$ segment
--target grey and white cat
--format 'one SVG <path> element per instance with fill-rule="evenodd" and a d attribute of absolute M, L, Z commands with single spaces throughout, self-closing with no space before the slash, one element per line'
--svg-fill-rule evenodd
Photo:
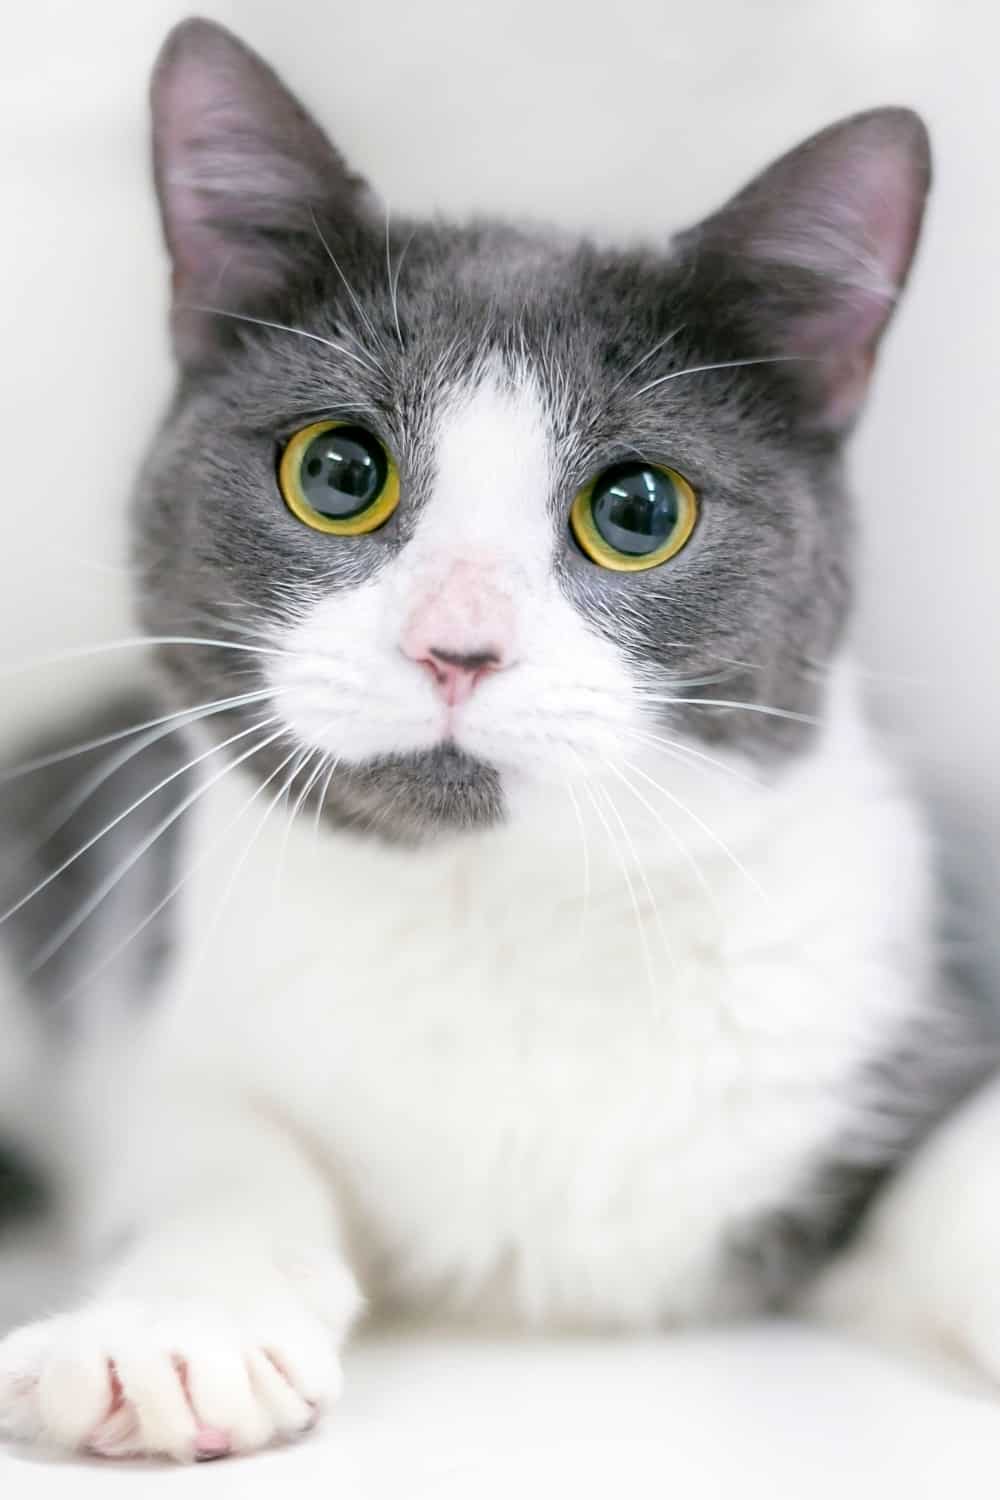
<path fill-rule="evenodd" d="M 851 523 L 842 452 L 917 240 L 929 173 L 927 135 L 909 111 L 882 109 L 834 125 L 771 167 L 715 215 L 663 247 L 624 252 L 499 224 L 389 223 L 319 130 L 262 62 L 218 26 L 191 20 L 169 38 L 153 78 L 156 178 L 173 268 L 178 390 L 139 481 L 133 519 L 140 613 L 158 657 L 157 702 L 119 705 L 83 731 L 80 755 L 44 754 L 3 815 L 3 992 L 11 1077 L 5 1113 L 59 1174 L 87 1248 L 106 1261 L 84 1306 L 13 1333 L 0 1347 L 0 1416 L 14 1433 L 109 1455 L 219 1456 L 303 1431 L 338 1394 L 338 1350 L 362 1305 L 552 1327 L 647 1329 L 786 1305 L 804 1296 L 842 1317 L 941 1336 L 995 1366 L 1000 1336 L 980 1315 L 999 1211 L 984 1203 L 974 1243 L 957 1222 L 972 1117 L 926 1148 L 854 1235 L 874 1189 L 972 1083 L 985 1057 L 973 1015 L 935 972 L 934 897 L 926 835 L 904 782 L 867 731 L 843 640 L 851 593 Z"/>

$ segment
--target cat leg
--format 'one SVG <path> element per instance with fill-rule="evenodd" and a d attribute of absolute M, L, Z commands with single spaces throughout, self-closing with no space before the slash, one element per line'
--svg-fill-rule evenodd
<path fill-rule="evenodd" d="M 941 1127 L 901 1171 L 874 1206 L 853 1247 L 826 1270 L 808 1297 L 808 1310 L 828 1322 L 873 1336 L 884 1342 L 914 1348 L 1000 1383 L 1000 1192 L 996 1186 L 1000 1156 L 1000 1080 L 980 1092 Z"/>
<path fill-rule="evenodd" d="M 160 1455 L 183 1461 L 249 1451 L 305 1431 L 335 1399 L 340 1387 L 338 1349 L 362 1303 L 354 1279 L 339 1251 L 330 1186 L 316 1164 L 284 1128 L 264 1117 L 214 1107 L 193 1119 L 188 1099 L 183 1114 L 165 1115 L 159 1146 L 145 1136 L 115 1194 L 128 1193 L 132 1236 L 89 1302 L 73 1311 L 24 1327 L 0 1343 L 0 1425 L 15 1436 L 107 1456 Z M 123 1226 L 125 1217 L 115 1209 L 107 1222 Z M 171 1126 L 171 1119 L 185 1119 L 182 1132 Z"/>

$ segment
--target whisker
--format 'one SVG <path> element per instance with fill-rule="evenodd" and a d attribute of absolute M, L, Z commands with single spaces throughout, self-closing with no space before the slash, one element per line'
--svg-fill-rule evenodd
<path fill-rule="evenodd" d="M 313 225 L 324 251 L 337 273 L 362 321 L 369 331 L 377 344 L 384 349 L 384 342 L 366 310 L 360 301 L 341 267 L 320 227 L 312 208 L 309 209 Z"/>
<path fill-rule="evenodd" d="M 283 727 L 224 765 L 220 771 L 199 786 L 165 817 L 129 857 L 101 882 L 73 916 L 65 921 L 36 954 L 25 972 L 29 978 L 38 972 L 70 938 L 161 836 L 211 788 L 245 761 L 281 737 L 286 731 Z M 279 716 L 274 716 L 233 738 L 242 738 L 248 733 L 259 731 L 274 723 Z"/>
<path fill-rule="evenodd" d="M 138 742 L 129 746 L 126 750 L 102 762 L 92 776 L 73 788 L 67 796 L 59 800 L 49 815 L 34 832 L 35 836 L 32 848 L 39 849 L 60 830 L 101 786 L 138 755 L 169 735 L 190 727 L 216 715 L 229 711 L 235 706 L 243 706 L 272 698 L 274 694 L 265 690 L 242 699 L 221 700 L 218 706 L 204 708 L 185 717 L 182 722 L 170 723 L 141 736 Z"/>
<path fill-rule="evenodd" d="M 627 370 L 612 386 L 608 392 L 605 400 L 609 399 L 645 364 L 672 341 L 683 329 L 679 325 L 656 344 Z"/>
<path fill-rule="evenodd" d="M 404 349 L 404 343 L 401 331 L 396 294 L 396 290 L 394 285 L 391 258 L 390 227 L 390 209 L 387 202 L 385 218 L 385 250 L 387 281 L 395 329 L 399 346 L 401 353 Z"/>
<path fill-rule="evenodd" d="M 291 772 L 268 803 L 230 872 L 229 877 L 212 914 L 190 971 L 190 983 L 193 984 L 207 954 L 243 870 L 269 819 L 287 792 L 299 768 L 298 759 L 301 750 L 296 745 L 257 791 L 261 792 L 293 759 L 297 761 Z M 248 809 L 248 804 L 241 810 L 241 817 Z"/>
<path fill-rule="evenodd" d="M 381 376 L 382 372 L 369 360 L 333 340 L 290 325 L 204 304 L 194 304 L 186 303 L 177 305 L 185 310 L 205 313 L 289 333 L 320 344 L 352 360 L 370 373 Z"/>
<path fill-rule="evenodd" d="M 0 666 L 0 678 L 14 676 L 43 667 L 105 654 L 118 650 L 159 645 L 195 646 L 232 650 L 237 652 L 280 657 L 297 657 L 299 652 L 273 647 L 269 648 L 237 641 L 203 637 L 165 636 L 142 636 L 101 643 L 85 647 L 76 647 L 34 658 L 22 663 Z"/>
<path fill-rule="evenodd" d="M 77 981 L 63 997 L 63 1003 L 68 1002 L 80 990 L 97 978 L 156 918 L 187 884 L 218 848 L 235 825 L 240 821 L 296 752 L 294 749 L 267 777 L 252 793 L 236 814 L 226 824 L 221 833 L 214 837 L 197 859 L 190 863 L 182 876 L 133 930 L 103 957 L 99 965 Z M 269 742 L 265 741 L 255 749 L 262 750 Z"/>
<path fill-rule="evenodd" d="M 690 764 L 684 757 L 691 757 L 693 761 L 704 764 L 720 773 L 758 788 L 763 789 L 765 785 L 760 779 L 731 766 L 684 743 L 652 732 L 631 727 L 623 726 L 623 731 L 626 735 L 670 753 L 684 764 Z M 692 765 L 691 769 L 698 769 L 697 765 Z"/>
<path fill-rule="evenodd" d="M 398 291 L 403 263 L 410 248 L 416 233 L 415 226 L 411 231 L 404 244 L 397 262 L 391 289 L 391 298 L 393 307 L 397 315 L 397 331 L 398 329 Z"/>
<path fill-rule="evenodd" d="M 596 790 L 604 796 L 616 820 L 643 885 L 657 926 L 665 953 L 672 968 L 676 974 L 678 968 L 676 956 L 662 921 L 659 905 L 627 825 L 609 789 L 604 787 L 599 782 L 595 784 Z"/>
<path fill-rule="evenodd" d="M 674 795 L 639 767 L 627 762 L 625 768 L 637 776 L 666 798 L 673 805 L 693 822 L 720 850 L 730 861 L 748 883 L 769 907 L 774 906 L 768 894 L 752 874 L 714 830 L 679 798 Z"/>
<path fill-rule="evenodd" d="M 823 721 L 816 716 L 779 708 L 774 706 L 733 700 L 679 697 L 655 694 L 647 692 L 643 694 L 648 701 L 653 701 L 667 705 L 688 705 L 698 707 L 715 708 L 746 711 L 817 726 Z"/>
<path fill-rule="evenodd" d="M 322 815 L 329 792 L 333 777 L 340 763 L 340 757 L 332 756 L 330 760 L 330 764 L 318 799 L 314 822 L 314 841 L 318 838 Z"/>
<path fill-rule="evenodd" d="M 687 368 L 667 374 L 647 383 L 634 393 L 632 399 L 637 399 L 664 384 L 683 377 L 711 371 L 740 368 L 772 363 L 807 360 L 813 357 L 802 355 L 777 355 L 743 359 L 714 362 Z"/>
<path fill-rule="evenodd" d="M 192 715 L 205 715 L 231 707 L 239 707 L 272 696 L 272 689 L 260 689 L 251 693 L 210 701 L 203 704 L 165 714 L 57 751 L 42 755 L 0 772 L 0 787 L 13 780 L 60 763 L 72 758 L 104 747 L 136 734 L 168 724 L 180 729 Z M 116 763 L 107 774 L 112 774 L 120 763 Z"/>
<path fill-rule="evenodd" d="M 591 872 L 589 840 L 580 805 L 570 779 L 566 778 L 565 786 L 580 830 L 583 861 L 583 900 L 581 912 L 581 931 L 586 927 L 589 915 L 591 891 Z"/>
<path fill-rule="evenodd" d="M 79 847 L 32 889 L 0 915 L 0 926 L 12 917 L 60 876 L 96 844 L 142 805 L 174 781 L 194 768 L 215 753 L 249 734 L 278 721 L 279 715 L 272 715 L 261 723 L 255 724 L 238 732 L 218 745 L 214 745 L 165 777 Z"/>
<path fill-rule="evenodd" d="M 626 859 L 614 835 L 613 831 L 596 797 L 582 761 L 574 750 L 574 755 L 580 765 L 582 776 L 581 785 L 603 828 L 620 867 L 630 898 L 643 956 L 643 961 L 651 994 L 655 997 L 656 989 L 654 972 L 648 942 L 642 922 L 638 901 Z"/>
<path fill-rule="evenodd" d="M 281 888 L 292 824 L 296 814 L 301 806 L 302 798 L 312 783 L 311 777 L 306 779 L 303 789 L 299 793 L 291 813 L 286 820 L 279 857 L 276 862 L 273 879 L 275 899 Z M 321 747 L 307 745 L 303 749 L 282 789 L 281 795 L 286 796 L 290 793 L 295 780 L 314 757 L 321 754 Z"/>
<path fill-rule="evenodd" d="M 605 759 L 606 766 L 626 787 L 669 837 L 677 850 L 690 866 L 697 880 L 717 913 L 720 909 L 717 896 L 692 852 L 660 810 L 656 809 L 640 790 L 619 767 L 609 760 Z"/>

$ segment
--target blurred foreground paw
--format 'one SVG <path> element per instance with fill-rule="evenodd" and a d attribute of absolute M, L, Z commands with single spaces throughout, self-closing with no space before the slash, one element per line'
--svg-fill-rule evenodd
<path fill-rule="evenodd" d="M 269 1316 L 266 1296 L 254 1316 L 238 1318 L 212 1304 L 191 1300 L 109 1301 L 21 1328 L 0 1343 L 0 1428 L 9 1435 L 42 1444 L 113 1458 L 160 1457 L 186 1462 L 249 1452 L 306 1432 L 338 1396 L 341 1386 L 340 1366 L 327 1329 L 306 1314 L 290 1314 L 286 1306 Z"/>

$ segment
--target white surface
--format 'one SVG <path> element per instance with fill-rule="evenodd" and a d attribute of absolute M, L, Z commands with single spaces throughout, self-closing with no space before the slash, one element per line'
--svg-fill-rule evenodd
<path fill-rule="evenodd" d="M 731 1490 L 745 1500 L 758 1496 L 889 1500 L 979 1493 L 1000 1467 L 1000 1409 L 980 1397 L 959 1392 L 884 1358 L 791 1326 L 637 1342 L 500 1343 L 432 1336 L 385 1336 L 365 1342 L 348 1356 L 346 1395 L 328 1427 L 292 1448 L 185 1469 L 94 1460 L 54 1460 L 0 1447 L 0 1493 L 14 1500 L 88 1500 L 97 1496 L 211 1496 L 213 1500 L 281 1495 L 329 1496 L 331 1500 L 492 1500 L 496 1497 L 676 1496 L 680 1500 L 716 1500 Z"/>

